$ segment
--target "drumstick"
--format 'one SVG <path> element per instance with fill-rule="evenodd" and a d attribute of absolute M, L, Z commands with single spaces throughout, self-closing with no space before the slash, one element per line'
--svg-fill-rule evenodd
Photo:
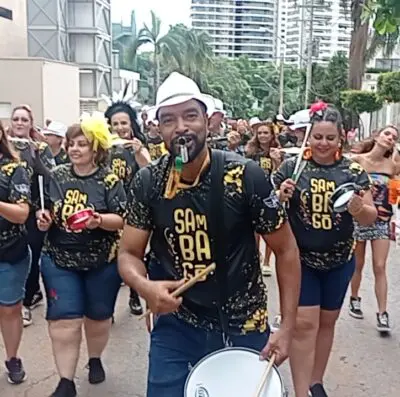
<path fill-rule="evenodd" d="M 210 272 L 214 271 L 216 267 L 216 263 L 213 263 L 204 269 L 195 276 L 187 281 L 187 282 L 180 287 L 174 291 L 173 290 L 172 296 L 176 298 L 199 281 L 199 280 L 205 276 L 207 276 Z M 149 308 L 144 314 L 139 317 L 139 321 L 151 314 L 151 310 Z"/>
<path fill-rule="evenodd" d="M 292 180 L 296 180 L 298 171 L 299 171 L 300 164 L 303 158 L 304 152 L 306 148 L 307 143 L 311 129 L 311 124 L 308 124 L 307 128 L 301 148 L 295 166 L 292 176 Z"/>
<path fill-rule="evenodd" d="M 42 175 L 38 175 L 38 179 L 39 191 L 40 199 L 41 209 L 43 213 L 45 209 L 44 202 L 44 192 L 43 177 Z"/>
<path fill-rule="evenodd" d="M 261 397 L 262 395 L 263 389 L 268 378 L 268 376 L 274 364 L 276 358 L 276 354 L 274 353 L 269 360 L 268 364 L 263 374 L 256 393 L 254 396 L 255 397 Z"/>

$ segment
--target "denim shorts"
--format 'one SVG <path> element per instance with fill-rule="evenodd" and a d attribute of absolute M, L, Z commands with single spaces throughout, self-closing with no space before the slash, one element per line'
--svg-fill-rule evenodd
<path fill-rule="evenodd" d="M 28 255 L 23 259 L 16 263 L 0 262 L 0 306 L 14 306 L 23 300 L 25 295 L 25 284 L 30 271 L 31 261 L 31 252 L 30 249 Z"/>
<path fill-rule="evenodd" d="M 341 309 L 343 304 L 348 287 L 355 270 L 355 258 L 353 257 L 350 261 L 332 270 L 324 271 L 311 268 L 305 265 L 302 266 L 302 272 L 300 296 L 299 307 L 311 306 L 319 306 L 323 310 L 330 310 L 332 311 Z"/>
<path fill-rule="evenodd" d="M 151 337 L 149 356 L 149 365 L 148 374 L 147 397 L 183 397 L 185 383 L 191 368 L 204 357 L 213 352 L 224 348 L 222 334 L 216 331 L 208 331 L 189 324 L 171 314 L 158 316 Z M 260 352 L 268 342 L 269 331 L 261 333 L 257 332 L 252 332 L 245 335 L 229 336 L 232 346 L 252 349 Z"/>
<path fill-rule="evenodd" d="M 41 271 L 46 292 L 47 298 L 47 320 L 74 319 L 85 317 L 93 320 L 100 321 L 108 319 L 113 316 L 115 305 L 121 282 L 116 262 L 109 263 L 97 269 L 85 271 L 66 269 L 57 266 L 49 255 L 42 255 L 41 262 Z"/>

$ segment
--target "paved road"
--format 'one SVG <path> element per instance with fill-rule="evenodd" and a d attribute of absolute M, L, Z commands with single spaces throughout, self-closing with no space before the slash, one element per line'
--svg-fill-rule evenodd
<path fill-rule="evenodd" d="M 371 270 L 367 268 L 362 288 L 363 305 L 366 316 L 364 320 L 356 320 L 349 317 L 346 310 L 343 311 L 337 330 L 336 341 L 326 377 L 326 383 L 331 397 L 367 397 L 376 395 L 380 397 L 393 397 L 399 395 L 400 385 L 400 330 L 395 327 L 391 336 L 386 338 L 380 337 L 375 329 L 375 313 L 376 307 L 373 289 L 373 278 Z M 87 372 L 85 368 L 87 358 L 84 346 L 76 377 L 80 397 L 144 397 L 147 360 L 148 336 L 141 323 L 135 318 L 129 315 L 126 305 L 129 290 L 125 286 L 121 291 L 116 316 L 116 323 L 112 331 L 112 336 L 104 357 L 108 379 L 103 385 L 89 386 L 87 382 Z M 0 397 L 47 397 L 53 391 L 58 379 L 55 371 L 45 322 L 43 318 L 43 308 L 39 308 L 34 311 L 35 324 L 27 329 L 24 334 L 21 352 L 29 377 L 25 384 L 18 386 L 8 386 L 5 375 L 0 377 Z M 399 252 L 392 248 L 389 273 L 390 289 L 389 305 L 392 320 L 396 321 L 400 315 L 400 286 Z M 270 310 L 273 314 L 276 305 L 275 286 L 275 277 L 267 281 L 270 288 Z M 285 380 L 290 389 L 290 378 L 286 365 L 281 369 Z M 0 345 L 0 356 L 4 357 L 3 345 Z"/>

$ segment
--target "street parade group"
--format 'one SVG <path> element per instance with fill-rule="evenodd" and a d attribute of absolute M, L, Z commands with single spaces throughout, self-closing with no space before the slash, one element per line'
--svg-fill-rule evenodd
<path fill-rule="evenodd" d="M 77 397 L 75 377 L 84 332 L 87 345 L 89 384 L 100 384 L 107 378 L 101 357 L 111 335 L 117 296 L 123 283 L 130 288 L 129 310 L 141 318 L 150 332 L 147 397 L 211 397 L 284 397 L 286 390 L 278 366 L 289 359 L 295 397 L 325 397 L 324 376 L 333 343 L 336 323 L 350 285 L 348 310 L 352 318 L 363 319 L 360 291 L 367 242 L 371 242 L 376 299 L 376 329 L 383 334 L 391 331 L 387 304 L 388 288 L 386 266 L 391 240 L 396 239 L 396 230 L 392 226 L 400 194 L 400 158 L 397 148 L 399 130 L 391 124 L 373 132 L 369 139 L 356 141 L 344 132 L 341 112 L 321 100 L 286 119 L 282 114 L 270 119 L 235 120 L 228 118 L 221 100 L 202 93 L 194 81 L 174 71 L 159 87 L 155 106 L 137 109 L 127 89 L 109 99 L 106 113 L 83 114 L 77 123 L 67 126 L 56 120 L 47 120 L 43 128 L 36 127 L 33 111 L 27 104 L 14 107 L 9 122 L 0 124 L 0 328 L 4 342 L 5 365 L 9 382 L 18 386 L 28 378 L 18 352 L 24 328 L 33 324 L 35 308 L 44 302 L 55 367 L 60 378 L 51 397 Z M 263 278 L 276 274 L 279 299 L 276 318 L 268 318 L 266 287 Z"/>

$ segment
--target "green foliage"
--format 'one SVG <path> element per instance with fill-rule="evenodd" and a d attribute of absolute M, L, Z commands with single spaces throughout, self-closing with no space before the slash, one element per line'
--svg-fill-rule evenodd
<path fill-rule="evenodd" d="M 346 90 L 341 92 L 342 106 L 345 108 L 357 114 L 360 114 L 364 112 L 371 113 L 377 111 L 381 109 L 383 105 L 383 101 L 381 97 L 375 93 L 368 91 L 350 90 Z"/>
<path fill-rule="evenodd" d="M 374 19 L 373 26 L 379 35 L 391 34 L 395 34 L 399 35 L 400 31 L 400 4 L 399 0 L 369 0 L 365 2 L 362 19 L 365 21 L 369 20 L 371 17 Z"/>
<path fill-rule="evenodd" d="M 379 76 L 378 83 L 378 92 L 381 97 L 385 100 L 389 102 L 393 102 L 397 103 L 400 102 L 400 72 L 391 72 L 387 73 L 384 73 Z"/>
<path fill-rule="evenodd" d="M 341 97 L 341 92 L 347 89 L 348 85 L 349 62 L 347 56 L 342 52 L 337 52 L 331 59 L 327 67 L 325 68 L 314 64 L 313 77 L 313 91 L 316 97 L 312 100 L 321 99 L 328 103 L 334 104 L 338 108 L 342 108 Z"/>
<path fill-rule="evenodd" d="M 248 113 L 251 109 L 255 100 L 250 86 L 248 82 L 241 73 L 239 69 L 234 62 L 229 59 L 221 57 L 215 57 L 213 61 L 213 68 L 204 74 L 204 82 L 201 88 L 204 92 L 220 99 L 224 102 L 226 109 L 232 113 L 237 118 L 241 118 L 248 117 Z"/>

